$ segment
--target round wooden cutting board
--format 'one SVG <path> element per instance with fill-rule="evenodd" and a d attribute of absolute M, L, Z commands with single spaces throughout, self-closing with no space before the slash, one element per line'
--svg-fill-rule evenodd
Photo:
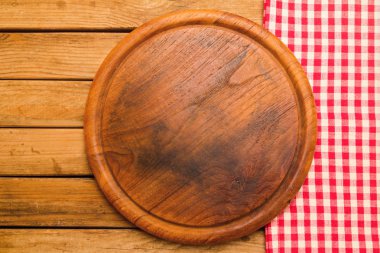
<path fill-rule="evenodd" d="M 123 215 L 138 227 L 161 238 L 187 244 L 202 244 L 223 242 L 250 234 L 270 221 L 286 206 L 300 188 L 306 176 L 312 160 L 316 139 L 316 113 L 312 92 L 306 76 L 298 62 L 288 49 L 271 33 L 251 21 L 232 14 L 216 11 L 182 11 L 154 19 L 134 31 L 119 43 L 108 56 L 98 71 L 89 95 L 85 117 L 86 148 L 90 165 L 100 187 L 112 205 Z"/>

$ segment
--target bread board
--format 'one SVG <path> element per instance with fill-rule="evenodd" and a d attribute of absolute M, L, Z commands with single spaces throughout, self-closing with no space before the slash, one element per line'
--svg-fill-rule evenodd
<path fill-rule="evenodd" d="M 85 130 L 86 150 L 90 166 L 101 189 L 111 204 L 126 218 L 140 228 L 158 237 L 183 244 L 210 244 L 224 242 L 250 234 L 267 223 L 283 210 L 302 185 L 312 161 L 316 140 L 316 111 L 311 87 L 301 66 L 286 46 L 267 30 L 249 20 L 226 12 L 200 10 L 175 12 L 153 20 L 136 29 L 118 44 L 107 57 L 97 72 L 88 99 L 85 116 Z"/>

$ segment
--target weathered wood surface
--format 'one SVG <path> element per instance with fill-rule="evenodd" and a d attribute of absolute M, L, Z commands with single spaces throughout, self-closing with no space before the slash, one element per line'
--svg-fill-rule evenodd
<path fill-rule="evenodd" d="M 0 128 L 0 175 L 14 176 L 21 175 L 37 175 L 52 176 L 75 175 L 91 175 L 84 150 L 83 129 L 66 129 L 22 128 Z"/>
<path fill-rule="evenodd" d="M 126 33 L 51 33 L 0 33 L 0 79 L 68 79 L 91 80 L 100 64 L 106 55 L 114 45 L 127 35 Z"/>
<path fill-rule="evenodd" d="M 138 0 L 58 0 L 54 1 L 50 0 L 2 0 L 0 3 L 0 29 L 9 29 L 35 30 L 44 29 L 55 30 L 59 29 L 68 30 L 107 30 L 130 29 L 136 27 L 153 18 L 176 10 L 191 9 L 217 9 L 232 12 L 250 19 L 261 24 L 262 18 L 263 0 L 242 0 L 236 1 L 214 0 L 210 1 L 198 0 L 179 0 L 175 1 L 159 0 L 144 1 Z"/>
<path fill-rule="evenodd" d="M 0 89 L 1 93 L 0 106 L 0 127 L 83 127 L 83 122 L 84 109 L 91 81 L 57 81 L 35 80 L 0 80 Z"/>
<path fill-rule="evenodd" d="M 184 252 L 265 252 L 265 238 L 262 230 L 243 240 L 219 246 L 205 247 L 189 247 L 169 243 L 152 237 L 134 229 L 130 229 L 131 224 L 115 212 L 101 194 L 92 178 L 44 178 L 59 176 L 93 176 L 87 165 L 84 152 L 83 135 L 82 129 L 35 129 L 35 127 L 74 128 L 82 127 L 83 112 L 88 90 L 96 70 L 110 49 L 131 30 L 147 20 L 174 10 L 194 8 L 219 9 L 238 14 L 257 22 L 262 23 L 262 0 L 217 1 L 170 1 L 104 0 L 86 1 L 62 0 L 58 1 L 42 0 L 0 0 L 0 80 L 0 127 L 6 127 L 10 129 L 0 129 L 0 176 L 7 176 L 0 179 L 0 252 L 119 252 L 124 250 L 135 252 L 170 252 L 174 250 Z M 41 176 L 45 177 L 37 178 L 17 178 L 17 176 Z M 105 227 L 108 229 L 93 229 L 96 227 Z M 32 129 L 11 127 L 34 127 Z M 51 79 L 49 80 L 31 80 L 29 79 Z"/>
<path fill-rule="evenodd" d="M 98 188 L 94 179 L 90 178 L 0 178 L 0 226 L 47 227 L 131 227 L 131 224 L 118 214 L 107 201 Z"/>
<path fill-rule="evenodd" d="M 259 231 L 247 237 L 222 245 L 194 247 L 171 243 L 155 238 L 143 232 L 133 229 L 34 229 L 0 229 L 0 252 L 15 253 L 45 252 L 54 253 L 70 252 L 81 253 L 117 253 L 122 252 L 145 253 L 167 253 L 171 252 L 186 253 L 230 253 L 234 252 L 245 253 L 261 253 L 265 252 L 264 237 L 264 231 Z"/>
<path fill-rule="evenodd" d="M 0 178 L 0 221 L 0 227 L 57 227 L 71 227 L 75 228 L 79 227 L 128 228 L 134 227 L 116 212 L 107 202 L 97 187 L 96 183 L 93 179 L 73 178 Z M 62 231 L 70 231 L 75 234 L 74 230 L 58 230 L 54 229 L 48 230 L 37 229 L 33 230 L 24 230 L 0 229 L 0 250 L 7 248 L 7 250 L 24 248 L 37 247 L 38 241 L 43 240 L 49 244 L 60 243 L 68 234 Z M 99 240 L 99 245 L 109 245 L 113 239 L 118 241 L 125 238 L 125 243 L 133 241 L 137 244 L 125 245 L 126 249 L 134 249 L 141 242 L 135 241 L 139 238 L 158 243 L 165 249 L 167 243 L 149 236 L 142 235 L 138 232 L 131 232 L 127 230 L 77 230 L 80 242 Z M 247 247 L 255 244 L 258 249 L 262 248 L 264 239 L 262 230 L 245 239 L 242 242 L 248 242 Z M 20 239 L 28 235 L 29 240 L 24 241 Z M 77 245 L 63 245 L 67 249 Z M 107 241 L 106 231 L 111 231 Z M 10 243 L 14 240 L 18 240 L 19 244 Z M 149 242 L 147 246 L 154 247 Z M 114 235 L 112 231 L 118 231 Z M 233 241 L 232 245 L 236 245 Z"/>

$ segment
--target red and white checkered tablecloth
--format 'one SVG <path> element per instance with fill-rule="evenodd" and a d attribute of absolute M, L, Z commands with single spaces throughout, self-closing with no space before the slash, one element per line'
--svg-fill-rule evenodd
<path fill-rule="evenodd" d="M 312 85 L 318 111 L 318 140 L 313 163 L 307 178 L 296 198 L 285 211 L 270 223 L 266 228 L 267 251 L 271 253 L 278 252 L 380 252 L 379 242 L 380 228 L 380 0 L 303 1 L 299 0 L 266 0 L 264 7 L 264 25 L 285 43 L 300 61 L 306 72 Z"/>

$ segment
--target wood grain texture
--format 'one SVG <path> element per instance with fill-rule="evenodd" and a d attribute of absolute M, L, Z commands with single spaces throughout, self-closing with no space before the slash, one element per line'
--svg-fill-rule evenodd
<path fill-rule="evenodd" d="M 46 81 L 40 80 L 36 81 L 30 80 L 0 80 L 1 99 L 0 100 L 0 126 L 3 127 L 32 127 L 83 127 L 83 122 L 84 108 L 91 82 L 89 81 Z"/>
<path fill-rule="evenodd" d="M 0 226 L 47 227 L 131 227 L 131 224 L 118 214 L 107 201 L 96 185 L 94 179 L 74 178 L 0 178 Z"/>
<path fill-rule="evenodd" d="M 85 117 L 86 146 L 90 165 L 101 189 L 115 208 L 136 225 L 144 230 L 161 238 L 185 244 L 205 244 L 218 243 L 248 235 L 267 223 L 279 213 L 295 195 L 305 179 L 313 157 L 316 139 L 316 112 L 311 88 L 300 64 L 284 44 L 262 27 L 248 20 L 229 13 L 214 11 L 181 11 L 153 20 L 135 30 L 118 44 L 107 57 L 97 73 L 89 95 Z"/>
<path fill-rule="evenodd" d="M 84 79 L 91 80 L 100 64 L 111 48 L 127 34 L 118 33 L 0 33 L 0 79 Z"/>
<path fill-rule="evenodd" d="M 46 176 L 50 175 L 54 176 L 61 175 L 92 175 L 88 167 L 84 150 L 83 132 L 82 129 L 40 129 L 16 128 L 12 129 L 4 128 L 0 130 L 0 175 L 42 175 Z"/>
<path fill-rule="evenodd" d="M 83 105 L 90 81 L 62 81 L 58 79 L 69 79 L 90 80 L 106 54 L 125 34 L 115 33 L 22 33 L 22 31 L 70 31 L 127 31 L 151 18 L 176 9 L 197 8 L 208 8 L 223 9 L 249 18 L 259 23 L 262 21 L 262 0 L 247 0 L 230 2 L 222 1 L 137 1 L 123 0 L 117 1 L 97 0 L 93 1 L 57 0 L 5 0 L 0 2 L 0 31 L 17 30 L 21 33 L 4 33 L 0 35 L 0 79 L 55 79 L 59 81 L 42 81 L 4 80 L 0 81 L 1 98 L 0 103 L 0 127 L 82 127 Z M 122 251 L 145 252 L 170 252 L 174 250 L 184 252 L 265 252 L 265 243 L 263 231 L 257 232 L 248 237 L 221 246 L 199 247 L 189 247 L 158 240 L 134 229 L 113 229 L 117 228 L 131 228 L 130 224 L 112 210 L 91 179 L 75 178 L 0 178 L 0 226 L 19 227 L 42 227 L 38 229 L 0 229 L 0 252 L 118 252 Z M 92 175 L 84 158 L 82 134 L 80 129 L 0 129 L 0 176 L 63 176 Z M 45 229 L 45 226 L 58 228 L 65 227 L 79 228 L 94 227 L 107 227 L 108 229 Z"/>
<path fill-rule="evenodd" d="M 228 244 L 212 246 L 204 246 L 198 247 L 181 245 L 168 242 L 155 238 L 143 232 L 131 229 L 85 229 L 64 229 L 0 229 L 0 252 L 15 253 L 45 252 L 54 253 L 70 252 L 81 253 L 106 253 L 127 252 L 140 253 L 147 252 L 168 253 L 166 252 L 191 253 L 227 253 L 231 252 L 248 253 L 265 253 L 265 240 L 263 231 L 259 231 L 251 235 L 240 240 L 234 241 Z"/>
<path fill-rule="evenodd" d="M 194 0 L 179 0 L 175 1 L 159 0 L 146 1 L 136 0 L 85 0 L 81 1 L 73 0 L 58 0 L 54 1 L 48 0 L 2 0 L 0 3 L 0 29 L 25 29 L 30 30 L 47 29 L 52 30 L 57 29 L 84 30 L 105 30 L 128 29 L 136 27 L 153 18 L 176 10 L 187 9 L 217 9 L 232 12 L 250 19 L 261 24 L 262 20 L 263 4 L 263 0 L 244 0 L 234 1 L 214 0 L 210 1 Z"/>

